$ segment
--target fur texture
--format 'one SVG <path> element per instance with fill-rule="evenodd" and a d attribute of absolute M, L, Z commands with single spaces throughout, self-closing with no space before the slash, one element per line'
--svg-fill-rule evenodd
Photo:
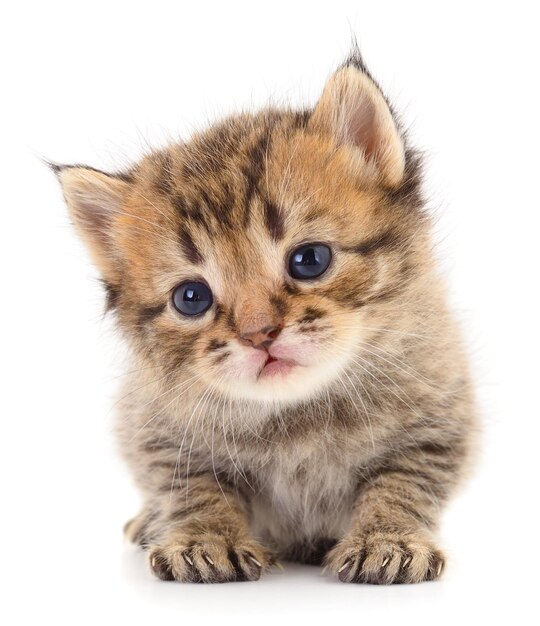
<path fill-rule="evenodd" d="M 418 156 L 406 146 L 392 111 L 356 53 L 332 76 L 313 111 L 269 110 L 227 119 L 188 141 L 151 154 L 128 172 L 115 176 L 81 166 L 56 167 L 73 220 L 102 274 L 111 308 L 132 350 L 133 367 L 121 396 L 118 431 L 122 451 L 144 496 L 144 510 L 125 527 L 130 539 L 148 549 L 152 570 L 162 579 L 212 582 L 255 579 L 278 558 L 325 564 L 343 581 L 379 583 L 416 582 L 438 578 L 445 560 L 434 539 L 441 510 L 465 472 L 474 425 L 472 390 L 463 350 L 432 255 L 429 218 L 422 205 Z M 327 272 L 313 280 L 297 280 L 287 271 L 290 252 L 310 241 L 329 245 L 333 256 Z M 213 292 L 213 305 L 201 316 L 185 317 L 175 309 L 171 294 L 185 280 L 204 282 Z M 262 376 L 270 355 L 288 367 L 284 373 Z M 245 337 L 276 329 L 261 350 Z"/>

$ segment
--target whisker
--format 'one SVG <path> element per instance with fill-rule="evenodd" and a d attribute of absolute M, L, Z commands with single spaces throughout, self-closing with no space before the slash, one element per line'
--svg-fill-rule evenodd
<path fill-rule="evenodd" d="M 406 367 L 402 367 L 379 354 L 373 352 L 365 348 L 365 345 L 368 345 L 372 348 L 382 350 L 376 346 L 364 341 L 361 345 L 363 351 L 392 365 L 418 382 L 422 384 L 431 386 L 431 381 L 426 377 L 416 370 L 415 370 L 407 364 L 396 357 L 386 352 L 385 355 L 389 356 L 399 363 L 400 363 Z M 415 375 L 421 376 L 423 380 L 422 380 Z"/>
<path fill-rule="evenodd" d="M 181 393 L 177 395 L 169 402 L 156 413 L 136 431 L 134 435 L 130 438 L 130 442 L 138 436 L 142 431 L 168 408 L 172 404 L 178 401 L 201 377 L 193 377 L 197 379 L 190 385 L 187 388 L 183 389 Z M 169 390 L 152 399 L 148 402 L 141 406 L 144 406 L 153 402 L 157 399 L 172 392 L 186 384 L 186 381 L 183 382 Z M 195 379 L 191 378 L 187 382 Z"/>
<path fill-rule="evenodd" d="M 215 426 L 217 418 L 218 412 L 218 407 L 216 407 L 213 417 L 212 422 L 211 447 L 211 459 L 214 476 L 222 494 L 226 502 L 230 507 L 230 504 L 220 483 L 215 464 L 214 451 L 214 446 Z"/>
<path fill-rule="evenodd" d="M 234 459 L 231 453 L 228 445 L 227 436 L 227 430 L 225 424 L 225 406 L 224 404 L 222 416 L 222 421 L 223 435 L 225 446 L 230 459 L 233 465 L 239 474 L 250 488 L 254 491 L 253 487 L 248 480 L 243 469 L 240 468 L 237 463 Z M 229 396 L 229 419 L 230 429 L 234 447 L 236 452 L 236 457 L 238 461 L 239 455 L 234 434 L 234 426 L 232 422 L 232 400 Z"/>
<path fill-rule="evenodd" d="M 193 445 L 195 441 L 200 420 L 203 419 L 203 413 L 208 405 L 211 395 L 218 385 L 220 380 L 211 384 L 203 396 L 206 396 L 198 412 L 193 431 L 190 447 L 188 452 L 188 456 L 186 470 L 186 478 L 185 489 L 186 493 L 185 497 L 187 502 L 189 491 L 189 472 L 191 461 Z M 224 496 L 225 495 L 218 480 L 218 484 Z"/>

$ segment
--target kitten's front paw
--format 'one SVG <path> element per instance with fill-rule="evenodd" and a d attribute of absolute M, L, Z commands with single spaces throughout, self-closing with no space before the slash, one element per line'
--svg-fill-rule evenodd
<path fill-rule="evenodd" d="M 344 537 L 326 556 L 326 565 L 344 582 L 370 583 L 375 584 L 416 583 L 435 579 L 439 577 L 444 567 L 445 560 L 443 554 L 428 540 L 418 534 L 404 534 L 374 531 L 367 533 Z"/>
<path fill-rule="evenodd" d="M 206 534 L 198 537 L 180 537 L 169 543 L 150 547 L 149 557 L 152 570 L 161 580 L 175 580 L 181 582 L 194 582 L 217 583 L 233 581 L 253 581 L 259 579 L 262 571 L 270 566 L 275 561 L 265 548 L 253 540 L 240 540 L 233 544 L 223 536 L 212 534 Z"/>

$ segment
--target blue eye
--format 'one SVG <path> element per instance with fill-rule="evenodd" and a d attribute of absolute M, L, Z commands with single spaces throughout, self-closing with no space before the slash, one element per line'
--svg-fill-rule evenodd
<path fill-rule="evenodd" d="M 174 289 L 172 296 L 172 300 L 174 305 L 177 310 L 184 315 L 191 316 L 200 315 L 209 309 L 212 304 L 213 300 L 211 291 L 208 286 L 200 282 L 184 282 Z"/>
<path fill-rule="evenodd" d="M 326 271 L 330 264 L 332 256 L 331 250 L 328 246 L 321 244 L 304 244 L 293 251 L 289 260 L 289 272 L 292 277 L 298 279 L 312 279 L 320 276 Z"/>

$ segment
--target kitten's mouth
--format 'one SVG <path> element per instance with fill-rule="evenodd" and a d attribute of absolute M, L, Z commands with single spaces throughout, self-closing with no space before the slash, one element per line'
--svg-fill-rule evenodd
<path fill-rule="evenodd" d="M 279 375 L 283 376 L 290 372 L 296 365 L 294 362 L 273 357 L 273 356 L 269 354 L 267 359 L 259 373 L 258 377 L 263 378 L 275 376 Z"/>

